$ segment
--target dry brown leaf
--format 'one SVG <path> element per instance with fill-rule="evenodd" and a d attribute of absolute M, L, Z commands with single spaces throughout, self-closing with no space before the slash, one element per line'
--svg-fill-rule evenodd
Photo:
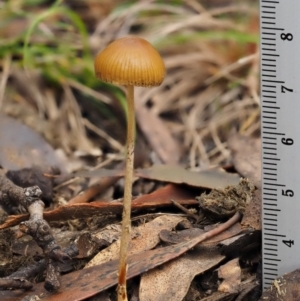
<path fill-rule="evenodd" d="M 231 293 L 235 293 L 239 292 L 239 290 L 241 282 L 241 269 L 239 264 L 239 260 L 240 259 L 236 258 L 219 267 L 218 272 L 218 277 L 222 279 L 223 279 L 223 281 L 219 286 L 218 290 L 222 292 Z"/>
<path fill-rule="evenodd" d="M 133 174 L 138 177 L 154 180 L 178 184 L 185 184 L 196 187 L 207 188 L 213 189 L 214 188 L 224 188 L 229 185 L 237 185 L 239 181 L 240 177 L 238 174 L 228 173 L 221 168 L 213 168 L 201 171 L 194 171 L 188 170 L 181 166 L 169 165 L 154 165 L 150 167 L 142 169 L 136 169 Z M 73 174 L 74 176 L 87 177 L 120 177 L 124 175 L 124 170 L 112 170 L 101 168 L 101 169 L 90 171 L 81 171 Z"/>
<path fill-rule="evenodd" d="M 237 185 L 239 182 L 240 176 L 236 174 L 226 173 L 222 168 L 216 168 L 205 170 L 198 172 L 191 171 L 179 166 L 165 165 L 153 165 L 152 167 L 145 169 L 138 169 L 135 171 L 135 175 L 145 178 L 159 181 L 172 182 L 170 183 L 183 184 L 181 183 L 187 184 L 191 186 L 207 188 L 224 188 L 229 185 Z"/>
<path fill-rule="evenodd" d="M 140 284 L 140 301 L 164 301 L 168 300 L 177 301 L 183 300 L 190 286 L 191 282 L 195 276 L 219 264 L 225 257 L 216 252 L 214 253 L 207 250 L 205 252 L 200 246 L 196 246 L 194 250 L 190 251 L 184 256 L 176 260 L 166 264 L 147 273 L 142 276 Z"/>
<path fill-rule="evenodd" d="M 133 237 L 130 246 L 129 255 L 152 249 L 158 244 L 160 240 L 159 235 L 160 231 L 165 230 L 170 230 L 174 228 L 178 223 L 184 219 L 184 218 L 178 216 L 164 215 L 138 227 L 133 229 L 132 233 Z M 89 267 L 101 264 L 118 258 L 119 255 L 120 239 L 112 244 L 107 248 L 103 250 L 94 257 L 85 267 Z"/>
<path fill-rule="evenodd" d="M 235 168 L 242 176 L 251 180 L 257 187 L 261 187 L 261 149 L 260 151 L 261 140 L 257 138 L 248 137 L 238 134 L 234 134 L 236 135 L 231 136 L 228 141 L 228 145 L 231 151 L 232 151 L 233 161 Z"/>

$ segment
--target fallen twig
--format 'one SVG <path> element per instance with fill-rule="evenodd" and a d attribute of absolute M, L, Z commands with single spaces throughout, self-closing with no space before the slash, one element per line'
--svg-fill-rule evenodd
<path fill-rule="evenodd" d="M 29 212 L 29 220 L 20 223 L 17 235 L 18 238 L 26 234 L 31 235 L 38 245 L 44 251 L 46 266 L 46 275 L 45 288 L 50 291 L 56 291 L 60 286 L 58 262 L 64 262 L 70 259 L 68 253 L 64 252 L 56 242 L 54 238 L 50 227 L 46 220 L 43 219 L 43 214 L 44 204 L 40 198 L 42 192 L 38 186 L 34 186 L 26 188 L 22 188 L 16 185 L 12 182 L 2 173 L 0 175 L 0 205 L 4 205 L 4 208 L 18 207 Z M 9 276 L 1 280 L 6 281 L 10 288 L 22 288 L 26 289 L 30 288 L 28 281 L 24 281 L 23 277 L 17 277 L 15 275 L 11 277 Z"/>

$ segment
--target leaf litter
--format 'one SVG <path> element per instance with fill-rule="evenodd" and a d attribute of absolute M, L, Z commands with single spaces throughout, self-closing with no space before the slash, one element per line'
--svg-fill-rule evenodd
<path fill-rule="evenodd" d="M 260 189 L 259 154 L 259 137 L 258 18 L 257 2 L 182 1 L 182 3 L 162 3 L 155 1 L 124 3 L 120 1 L 105 1 L 100 4 L 88 0 L 80 2 L 66 1 L 62 4 L 63 17 L 58 13 L 42 20 L 31 34 L 28 45 L 29 52 L 25 53 L 25 70 L 20 67 L 22 52 L 18 47 L 25 42 L 25 31 L 32 22 L 32 14 L 37 15 L 49 9 L 48 4 L 42 2 L 34 8 L 27 3 L 20 3 L 18 10 L 23 12 L 22 18 L 16 15 L 9 3 L 3 6 L 3 11 L 12 17 L 0 34 L 3 38 L 3 55 L 0 88 L 1 123 L 9 117 L 11 126 L 6 124 L 0 129 L 9 139 L 0 138 L 0 146 L 11 147 L 9 152 L 0 151 L 2 168 L 23 176 L 17 185 L 42 185 L 37 179 L 51 179 L 50 196 L 43 200 L 47 206 L 43 216 L 51 225 L 55 238 L 61 246 L 77 245 L 80 254 L 59 266 L 67 274 L 61 277 L 62 284 L 57 294 L 46 293 L 43 282 L 35 284 L 31 291 L 0 291 L 1 300 L 20 300 L 24 297 L 37 293 L 46 300 L 82 300 L 106 289 L 106 298 L 114 301 L 116 297 L 113 287 L 116 283 L 117 259 L 82 270 L 100 249 L 116 245 L 118 223 L 121 218 L 122 204 L 120 200 L 124 186 L 122 169 L 126 118 L 123 89 L 97 82 L 92 71 L 92 57 L 110 42 L 123 35 L 136 34 L 145 38 L 155 45 L 163 56 L 168 71 L 163 85 L 149 91 L 139 87 L 136 92 L 137 137 L 139 160 L 135 174 L 132 225 L 140 230 L 133 239 L 141 242 L 139 253 L 131 255 L 129 267 L 130 286 L 135 297 L 146 300 L 159 300 L 158 292 L 173 292 L 178 299 L 168 297 L 164 300 L 225 300 L 232 297 L 238 300 L 258 300 L 260 293 L 259 279 L 260 191 L 256 189 L 243 206 L 243 218 L 230 235 L 227 231 L 210 243 L 196 244 L 197 238 L 234 213 L 216 217 L 200 206 L 196 197 L 229 187 L 234 190 L 241 177 L 247 178 Z M 2 257 L 5 268 L 0 275 L 6 277 L 20 266 L 33 267 L 44 255 L 36 246 L 34 240 L 17 245 L 12 237 L 12 249 L 5 240 L 7 257 Z M 242 274 L 239 292 L 217 292 L 219 279 L 216 271 L 220 265 L 239 261 Z M 1 231 L 16 231 L 13 227 L 28 219 L 28 215 L 11 207 L 11 212 L 2 217 Z M 161 290 L 155 290 L 155 282 L 163 270 L 173 270 L 162 277 L 172 280 Z M 193 219 L 175 207 L 173 201 L 184 206 L 199 218 Z M 33 165 L 46 166 L 39 174 L 20 170 L 25 167 L 31 171 Z M 54 165 L 67 171 L 66 177 L 48 171 Z M 239 199 L 243 194 L 225 193 L 223 199 Z M 177 225 L 167 226 L 166 218 L 183 221 Z M 24 130 L 21 123 L 14 129 L 15 120 L 19 120 L 33 130 Z M 156 231 L 151 231 L 151 222 L 162 220 Z M 213 206 L 216 210 L 220 202 L 213 197 Z M 44 280 L 42 272 L 31 279 Z M 70 10 L 85 21 L 82 25 Z M 239 271 L 233 271 L 233 279 L 238 279 Z M 17 138 L 10 141 L 12 129 Z M 178 284 L 166 289 L 173 280 Z M 30 138 L 35 139 L 30 145 L 25 144 Z M 177 244 L 169 246 L 171 237 Z M 239 134 L 232 133 L 233 128 L 239 130 Z M 36 132 L 46 140 L 36 138 Z M 28 150 L 22 157 L 21 150 Z M 148 278 L 147 289 L 143 284 Z M 30 155 L 34 151 L 38 157 Z M 148 226 L 150 231 L 143 233 Z"/>

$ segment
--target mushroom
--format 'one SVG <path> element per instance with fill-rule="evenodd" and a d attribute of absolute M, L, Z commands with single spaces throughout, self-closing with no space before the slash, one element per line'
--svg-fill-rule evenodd
<path fill-rule="evenodd" d="M 134 150 L 135 127 L 134 98 L 134 86 L 143 86 L 145 87 L 158 86 L 162 83 L 165 75 L 165 65 L 160 55 L 149 42 L 141 38 L 132 36 L 128 36 L 117 40 L 108 45 L 105 49 L 96 56 L 94 65 L 96 76 L 103 81 L 126 86 L 127 90 L 128 113 L 127 118 L 127 138 L 125 180 L 122 223 L 122 233 L 121 237 L 118 288 L 118 301 L 123 300 L 127 300 L 126 280 L 127 266 L 127 252 L 130 240 L 131 224 L 130 220 L 131 212 L 132 189 Z"/>

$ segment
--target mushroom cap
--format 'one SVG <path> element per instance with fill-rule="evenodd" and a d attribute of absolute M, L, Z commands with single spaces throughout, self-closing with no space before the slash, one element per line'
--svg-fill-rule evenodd
<path fill-rule="evenodd" d="M 114 41 L 110 44 L 101 52 L 96 56 L 94 64 L 96 76 L 103 81 L 123 85 L 142 86 L 146 87 L 153 86 L 159 86 L 163 81 L 165 74 L 165 65 L 158 51 L 147 41 L 141 38 L 132 36 L 128 36 Z"/>

